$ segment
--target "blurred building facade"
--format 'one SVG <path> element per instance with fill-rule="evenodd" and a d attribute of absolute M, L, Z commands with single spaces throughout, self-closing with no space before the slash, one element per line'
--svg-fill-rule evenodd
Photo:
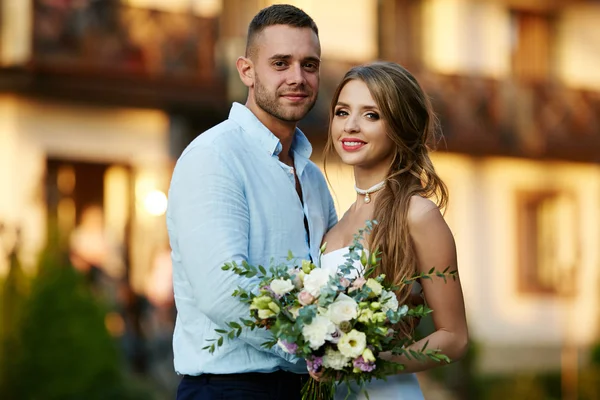
<path fill-rule="evenodd" d="M 480 369 L 485 372 L 572 367 L 583 360 L 578 353 L 599 339 L 600 325 L 600 46 L 600 4 L 596 1 L 538 0 L 288 0 L 311 14 L 319 26 L 323 53 L 322 85 L 317 107 L 301 125 L 315 146 L 313 158 L 322 166 L 321 151 L 325 141 L 329 100 L 336 85 L 349 66 L 375 59 L 398 61 L 415 73 L 430 94 L 446 135 L 434 157 L 436 167 L 450 188 L 451 200 L 446 216 L 456 238 L 472 337 L 481 346 Z M 135 290 L 142 291 L 155 259 L 165 247 L 164 196 L 174 161 L 193 136 L 227 116 L 230 101 L 243 101 L 246 93 L 235 72 L 235 59 L 243 53 L 247 24 L 259 9 L 276 2 L 265 0 L 30 0 L 1 0 L 0 83 L 0 219 L 20 226 L 27 247 L 22 256 L 31 263 L 44 242 L 47 222 L 54 219 L 65 232 L 76 228 L 87 206 L 101 206 L 111 239 L 122 247 L 123 262 L 114 264 L 115 275 L 128 270 Z M 354 199 L 352 172 L 332 160 L 327 169 L 340 214 Z"/>
<path fill-rule="evenodd" d="M 0 201 L 0 218 L 8 225 L 18 225 L 23 233 L 24 257 L 32 264 L 37 252 L 44 244 L 48 220 L 57 224 L 66 235 L 84 222 L 82 220 L 89 208 L 99 210 L 114 255 L 103 266 L 111 276 L 130 274 L 129 280 L 137 291 L 141 291 L 154 259 L 167 244 L 163 215 L 166 204 L 166 193 L 175 154 L 192 131 L 198 131 L 223 114 L 225 96 L 224 83 L 216 69 L 217 18 L 202 7 L 198 13 L 166 12 L 112 0 L 95 1 L 3 0 L 1 4 L 2 32 L 0 49 L 1 83 L 0 107 L 2 130 L 0 150 L 0 184 L 3 194 Z M 97 237 L 79 242 L 81 246 L 96 247 L 95 252 L 111 253 L 109 248 L 102 248 Z"/>

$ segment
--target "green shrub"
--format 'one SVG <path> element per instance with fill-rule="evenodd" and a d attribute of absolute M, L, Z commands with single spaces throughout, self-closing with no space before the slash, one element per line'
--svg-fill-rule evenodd
<path fill-rule="evenodd" d="M 128 381 L 123 379 L 121 371 L 121 360 L 116 344 L 107 331 L 104 324 L 104 311 L 85 284 L 81 276 L 66 262 L 55 256 L 47 255 L 43 259 L 39 272 L 33 282 L 30 295 L 24 305 L 22 323 L 5 359 L 8 380 L 4 388 L 5 398 L 54 400 L 84 399 L 88 400 L 114 398 L 126 399 L 151 397 L 131 388 Z"/>

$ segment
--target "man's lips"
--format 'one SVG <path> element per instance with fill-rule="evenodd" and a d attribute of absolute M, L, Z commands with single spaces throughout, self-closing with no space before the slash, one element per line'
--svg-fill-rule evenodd
<path fill-rule="evenodd" d="M 308 97 L 308 94 L 304 93 L 287 93 L 281 96 L 291 101 L 300 101 Z"/>

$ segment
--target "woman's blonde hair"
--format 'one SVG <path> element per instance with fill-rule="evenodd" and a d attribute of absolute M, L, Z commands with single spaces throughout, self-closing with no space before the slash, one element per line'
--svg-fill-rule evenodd
<path fill-rule="evenodd" d="M 374 218 L 377 222 L 366 241 L 369 249 L 378 249 L 381 253 L 381 261 L 375 274 L 383 273 L 390 282 L 398 284 L 404 279 L 417 273 L 417 259 L 409 231 L 407 216 L 412 195 L 433 199 L 441 210 L 445 207 L 448 199 L 447 188 L 436 172 L 429 156 L 429 152 L 440 133 L 438 121 L 434 113 L 429 99 L 413 75 L 400 65 L 389 62 L 376 62 L 370 64 L 354 67 L 348 71 L 334 93 L 330 110 L 330 129 L 339 95 L 346 84 L 352 80 L 360 80 L 366 84 L 381 114 L 382 119 L 386 125 L 387 135 L 395 145 L 396 150 L 386 178 L 386 185 L 374 199 Z M 401 304 L 408 302 L 411 288 L 402 284 L 397 294 Z M 330 131 L 325 148 L 325 163 L 329 154 L 333 153 L 332 135 Z M 414 326 L 400 327 L 405 335 L 411 332 Z"/>

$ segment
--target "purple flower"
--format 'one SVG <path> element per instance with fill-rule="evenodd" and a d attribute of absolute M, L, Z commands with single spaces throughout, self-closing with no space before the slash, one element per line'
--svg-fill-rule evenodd
<path fill-rule="evenodd" d="M 266 286 L 261 287 L 261 290 L 269 293 L 271 296 L 272 297 L 276 299 L 280 299 L 282 296 L 275 293 L 270 287 L 271 286 L 266 285 Z"/>
<path fill-rule="evenodd" d="M 353 362 L 353 366 L 358 369 L 359 369 L 364 372 L 369 372 L 373 371 L 376 367 L 375 363 L 370 363 L 365 361 L 362 356 L 358 356 Z"/>
<path fill-rule="evenodd" d="M 290 343 L 284 340 L 279 340 L 278 343 L 279 346 L 285 351 L 290 354 L 295 354 L 298 348 L 298 345 L 295 343 Z"/>
<path fill-rule="evenodd" d="M 320 369 L 323 363 L 322 357 L 318 357 L 314 356 L 307 359 L 307 367 L 310 372 L 318 372 Z"/>

